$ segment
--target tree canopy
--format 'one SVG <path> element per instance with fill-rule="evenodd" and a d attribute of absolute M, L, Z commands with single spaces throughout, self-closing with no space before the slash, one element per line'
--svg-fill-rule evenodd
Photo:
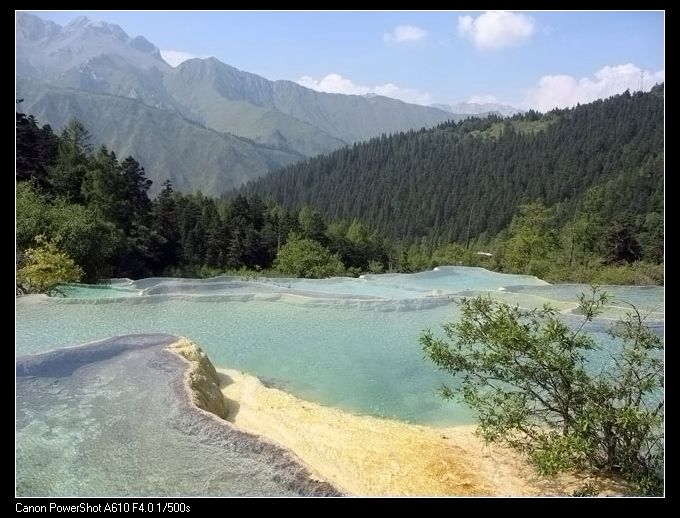
<path fill-rule="evenodd" d="M 275 265 L 280 272 L 298 277 L 320 278 L 341 275 L 344 271 L 344 267 L 338 256 L 333 254 L 318 242 L 311 239 L 301 239 L 295 238 L 286 243 L 277 254 Z"/>

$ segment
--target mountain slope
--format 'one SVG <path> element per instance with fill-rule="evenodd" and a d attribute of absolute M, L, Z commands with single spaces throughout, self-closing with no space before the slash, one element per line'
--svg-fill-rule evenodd
<path fill-rule="evenodd" d="M 562 220 L 573 216 L 575 206 L 590 187 L 599 186 L 603 189 L 603 213 L 607 218 L 628 211 L 641 215 L 659 210 L 663 203 L 664 100 L 662 84 L 648 93 L 624 94 L 567 110 L 557 110 L 541 116 L 533 112 L 508 119 L 496 117 L 444 124 L 429 130 L 415 131 L 379 138 L 292 165 L 247 185 L 241 192 L 260 195 L 292 209 L 308 204 L 319 209 L 327 219 L 358 218 L 396 239 L 412 240 L 427 235 L 447 241 L 465 241 L 467 236 L 492 235 L 507 226 L 521 203 L 541 198 L 547 205 L 557 205 Z"/>
<path fill-rule="evenodd" d="M 182 63 L 170 73 L 164 75 L 163 81 L 168 93 L 175 99 L 180 99 L 185 109 L 208 127 L 246 137 L 265 144 L 285 149 L 291 149 L 308 156 L 334 150 L 348 143 L 324 131 L 315 126 L 292 117 L 276 109 L 271 99 L 271 82 L 259 76 L 242 72 L 213 58 L 203 59 L 192 59 Z"/>
<path fill-rule="evenodd" d="M 289 163 L 291 156 L 313 156 L 377 135 L 436 125 L 447 120 L 461 118 L 453 114 L 436 108 L 412 105 L 378 95 L 372 98 L 316 92 L 289 81 L 274 81 L 230 67 L 214 58 L 189 60 L 174 68 L 163 61 L 157 47 L 141 36 L 130 37 L 119 26 L 80 17 L 63 27 L 26 13 L 17 12 L 17 77 L 42 81 L 41 91 L 45 93 L 55 88 L 51 95 L 43 95 L 40 102 L 30 98 L 31 92 L 18 90 L 17 95 L 26 99 L 24 109 L 40 104 L 39 119 L 60 131 L 63 120 L 52 118 L 54 114 L 63 112 L 64 105 L 49 107 L 47 103 L 64 98 L 63 89 L 69 89 L 69 98 L 83 94 L 105 94 L 133 100 L 178 115 L 183 119 L 222 133 L 226 132 L 252 140 L 269 148 L 276 148 L 282 156 L 273 154 L 273 168 Z M 161 175 L 167 164 L 185 162 L 185 158 L 177 156 L 177 150 L 186 147 L 183 142 L 169 142 L 167 146 L 149 140 L 148 144 L 159 148 L 147 152 L 155 161 L 143 164 L 151 174 Z M 205 189 L 210 185 L 222 190 L 232 184 L 214 180 L 224 176 L 224 170 L 212 169 L 217 162 L 212 161 L 201 166 L 209 182 L 203 185 L 196 177 L 183 180 L 178 184 Z M 105 128 L 101 121 L 105 113 L 110 116 L 110 100 L 105 100 L 100 114 L 95 104 L 80 112 L 86 127 Z M 107 135 L 101 134 L 103 142 L 124 142 L 129 137 L 122 131 L 135 123 L 118 118 L 120 125 L 106 124 Z M 231 165 L 226 163 L 228 177 L 254 179 L 263 171 L 258 167 L 247 173 L 240 165 L 230 172 Z M 173 167 L 178 179 L 182 172 Z M 259 163 L 261 159 L 254 155 L 253 160 Z M 113 149 L 122 154 L 124 149 Z"/>
<path fill-rule="evenodd" d="M 121 158 L 132 155 L 146 168 L 148 177 L 154 181 L 152 191 L 157 192 L 165 179 L 169 178 L 178 190 L 189 191 L 222 192 L 263 174 L 279 165 L 299 160 L 301 155 L 269 148 L 226 134 L 221 134 L 183 118 L 178 114 L 147 106 L 139 101 L 116 96 L 59 88 L 36 81 L 18 80 L 17 89 L 25 99 L 23 107 L 27 113 L 34 114 L 39 121 L 49 121 L 57 127 L 63 127 L 73 116 L 85 122 L 95 145 L 104 144 Z"/>
<path fill-rule="evenodd" d="M 461 120 L 462 116 L 433 108 L 406 103 L 402 101 L 382 96 L 373 96 L 369 98 L 362 96 L 324 93 L 309 89 L 290 81 L 274 81 L 273 86 L 273 102 L 277 109 L 301 120 L 308 122 L 337 137 L 352 143 L 385 133 L 390 133 L 432 126 L 447 120 Z"/>

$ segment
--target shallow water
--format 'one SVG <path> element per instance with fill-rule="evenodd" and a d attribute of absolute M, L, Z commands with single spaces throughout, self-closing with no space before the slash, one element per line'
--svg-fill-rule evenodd
<path fill-rule="evenodd" d="M 146 279 L 135 282 L 120 280 L 109 286 L 75 287 L 66 299 L 26 298 L 17 299 L 16 332 L 17 354 L 36 352 L 115 335 L 143 332 L 167 332 L 190 337 L 204 348 L 215 365 L 244 370 L 300 397 L 351 411 L 427 424 L 460 424 L 474 421 L 468 409 L 454 402 L 443 402 L 436 394 L 437 386 L 451 379 L 424 359 L 417 337 L 424 328 L 439 330 L 442 323 L 457 316 L 456 299 L 481 293 L 529 307 L 539 307 L 549 300 L 566 313 L 576 308 L 576 296 L 588 286 L 551 286 L 535 277 L 498 274 L 480 268 L 442 267 L 434 271 L 415 274 L 367 275 L 360 279 L 340 278 L 320 280 L 292 279 L 246 279 L 227 277 L 206 280 Z M 617 295 L 643 308 L 653 309 L 656 320 L 663 319 L 663 288 L 616 287 Z M 604 320 L 591 327 L 601 341 L 606 342 Z M 621 309 L 615 303 L 607 314 L 614 317 Z"/>
<path fill-rule="evenodd" d="M 167 335 L 116 338 L 81 348 L 66 349 L 33 357 L 17 358 L 16 429 L 16 493 L 20 496 L 221 496 L 284 496 L 337 494 L 329 485 L 310 480 L 306 470 L 280 449 L 242 432 L 191 405 L 183 383 L 185 362 L 163 348 L 177 339 Z"/>

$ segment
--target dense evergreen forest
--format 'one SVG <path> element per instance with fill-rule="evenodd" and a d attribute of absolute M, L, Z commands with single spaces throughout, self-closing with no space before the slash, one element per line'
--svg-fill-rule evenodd
<path fill-rule="evenodd" d="M 381 137 L 291 165 L 247 185 L 241 192 L 272 200 L 292 209 L 311 204 L 329 219 L 360 219 L 395 241 L 412 244 L 425 236 L 433 247 L 450 242 L 466 243 L 469 238 L 481 237 L 484 242 L 508 226 L 522 204 L 538 200 L 553 209 L 553 223 L 559 226 L 574 218 L 596 189 L 599 199 L 598 216 L 608 221 L 630 215 L 641 232 L 648 218 L 655 218 L 663 212 L 664 86 L 658 85 L 648 93 L 626 93 L 571 109 L 555 110 L 543 115 L 532 111 L 506 119 L 495 117 L 444 123 L 435 128 Z"/>
<path fill-rule="evenodd" d="M 19 291 L 48 291 L 59 279 L 93 281 L 110 277 L 207 276 L 230 272 L 319 277 L 390 271 L 412 272 L 446 264 L 476 265 L 507 272 L 528 273 L 555 281 L 650 284 L 663 282 L 663 86 L 644 94 L 625 94 L 574 109 L 502 119 L 495 117 L 444 124 L 434 129 L 385 136 L 289 167 L 236 193 L 219 198 L 176 192 L 168 180 L 153 201 L 148 195 L 151 184 L 141 164 L 131 156 L 121 161 L 105 145 L 93 151 L 86 127 L 73 119 L 58 136 L 32 116 L 16 113 L 16 224 L 17 284 Z"/>

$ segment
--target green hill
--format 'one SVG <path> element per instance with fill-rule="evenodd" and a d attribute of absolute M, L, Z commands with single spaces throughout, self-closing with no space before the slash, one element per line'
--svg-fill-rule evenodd
<path fill-rule="evenodd" d="M 440 242 L 464 242 L 468 236 L 493 235 L 508 225 L 521 203 L 539 199 L 556 211 L 558 224 L 572 216 L 579 201 L 589 189 L 599 185 L 603 191 L 602 217 L 610 218 L 627 211 L 639 216 L 659 210 L 663 203 L 664 87 L 658 84 L 650 93 L 623 94 L 570 109 L 553 111 L 543 115 L 531 112 L 508 119 L 493 117 L 441 124 L 435 128 L 380 137 L 292 165 L 249 184 L 241 192 L 256 194 L 292 209 L 313 205 L 328 219 L 360 219 L 393 238 L 410 242 L 422 236 L 429 236 Z"/>

